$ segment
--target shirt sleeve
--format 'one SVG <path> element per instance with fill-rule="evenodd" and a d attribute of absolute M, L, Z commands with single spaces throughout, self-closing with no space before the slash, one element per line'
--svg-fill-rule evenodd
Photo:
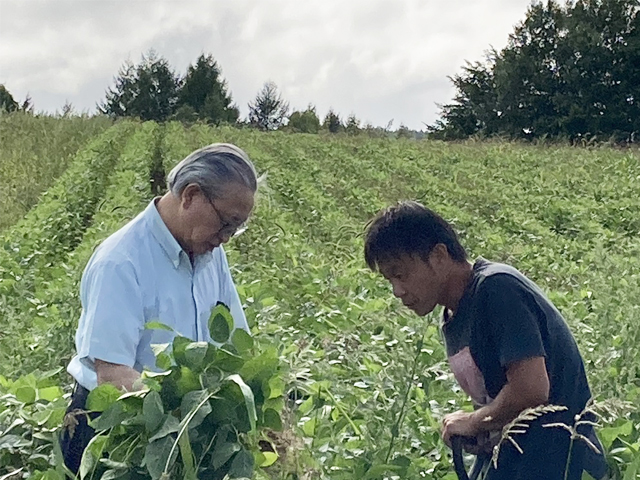
<path fill-rule="evenodd" d="M 79 358 L 87 358 L 92 362 L 97 359 L 112 363 L 134 367 L 137 349 L 144 327 L 144 321 L 142 296 L 133 265 L 127 261 L 104 260 L 89 265 L 83 276 L 81 283 L 81 291 L 82 313 L 76 339 Z"/>
<path fill-rule="evenodd" d="M 498 274 L 487 277 L 481 285 L 480 292 L 482 300 L 481 304 L 488 333 L 493 341 L 501 366 L 506 368 L 512 363 L 530 358 L 546 356 L 545 350 L 540 329 L 539 311 L 534 300 L 525 287 L 515 278 L 506 274 Z"/>
<path fill-rule="evenodd" d="M 235 328 L 239 328 L 251 333 L 246 319 L 238 293 L 232 278 L 226 254 L 222 248 L 220 248 L 220 267 L 219 274 L 221 282 L 221 301 L 229 307 L 231 314 L 234 319 L 234 324 Z"/>

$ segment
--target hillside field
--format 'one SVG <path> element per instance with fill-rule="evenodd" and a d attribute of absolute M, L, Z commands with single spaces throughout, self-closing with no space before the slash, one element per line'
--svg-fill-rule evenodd
<path fill-rule="evenodd" d="M 368 272 L 362 255 L 362 234 L 367 221 L 381 208 L 402 199 L 417 199 L 454 223 L 470 256 L 511 263 L 539 284 L 564 315 L 582 351 L 602 426 L 599 432 L 616 479 L 640 479 L 640 154 L 634 151 L 606 147 L 576 148 L 491 141 L 458 143 L 297 134 L 194 125 L 123 122 L 107 125 L 88 118 L 71 125 L 35 123 L 25 127 L 23 117 L 0 116 L 1 137 L 14 139 L 0 147 L 0 207 L 25 197 L 23 210 L 0 211 L 0 436 L 0 479 L 21 466 L 24 477 L 59 479 L 49 465 L 56 452 L 51 439 L 62 418 L 71 382 L 64 370 L 73 353 L 73 338 L 80 311 L 78 289 L 81 272 L 96 245 L 142 210 L 155 195 L 164 192 L 163 175 L 194 149 L 215 142 L 231 142 L 244 149 L 267 179 L 246 232 L 225 246 L 258 350 L 277 353 L 277 390 L 282 409 L 283 431 L 270 437 L 280 458 L 257 472 L 256 479 L 455 479 L 448 449 L 440 439 L 440 421 L 446 413 L 472 406 L 456 384 L 447 364 L 438 328 L 439 311 L 419 319 L 394 299 L 384 278 Z M 42 131 L 55 132 L 55 145 L 43 142 Z M 25 142 L 22 146 L 14 133 L 12 120 Z"/>

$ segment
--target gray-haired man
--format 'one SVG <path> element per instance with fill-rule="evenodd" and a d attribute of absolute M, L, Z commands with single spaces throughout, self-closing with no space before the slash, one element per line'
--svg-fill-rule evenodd
<path fill-rule="evenodd" d="M 241 231 L 253 208 L 258 179 L 253 164 L 242 150 L 230 144 L 213 144 L 192 153 L 178 164 L 168 175 L 169 191 L 162 197 L 154 199 L 142 213 L 108 238 L 96 250 L 84 270 L 80 290 L 82 311 L 76 336 L 77 355 L 69 362 L 68 371 L 77 381 L 69 411 L 84 408 L 88 392 L 100 384 L 109 382 L 123 389 L 132 390 L 143 369 L 155 370 L 155 359 L 150 344 L 171 342 L 176 333 L 164 330 L 145 330 L 145 322 L 159 321 L 172 327 L 175 332 L 197 341 L 209 341 L 208 320 L 212 309 L 220 301 L 230 308 L 236 328 L 249 329 L 230 272 L 222 244 Z M 64 430 L 61 441 L 65 463 L 72 471 L 77 472 L 83 451 L 94 433 L 82 415 L 72 432 Z"/>

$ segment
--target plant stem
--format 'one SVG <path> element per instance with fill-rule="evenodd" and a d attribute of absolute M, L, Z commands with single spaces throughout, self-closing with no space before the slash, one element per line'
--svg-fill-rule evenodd
<path fill-rule="evenodd" d="M 190 422 L 196 414 L 201 407 L 215 394 L 211 393 L 208 393 L 195 409 L 191 411 L 185 419 L 186 421 L 183 420 L 184 424 L 181 428 L 175 441 L 169 453 L 165 467 L 163 471 L 163 475 L 168 475 L 168 471 L 175 449 L 178 444 L 181 437 L 187 429 Z"/>
<path fill-rule="evenodd" d="M 396 438 L 399 434 L 400 427 L 404 416 L 404 412 L 410 391 L 413 385 L 413 381 L 417 367 L 421 351 L 423 345 L 424 333 L 417 345 L 416 351 L 410 377 L 404 397 L 400 412 L 398 416 L 395 424 L 392 428 L 392 436 L 390 442 L 389 448 L 386 455 L 384 464 L 387 464 L 391 455 Z"/>

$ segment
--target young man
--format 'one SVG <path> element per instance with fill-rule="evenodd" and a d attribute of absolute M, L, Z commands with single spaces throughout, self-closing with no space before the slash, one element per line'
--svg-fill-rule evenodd
<path fill-rule="evenodd" d="M 435 213 L 416 202 L 402 202 L 379 213 L 368 225 L 365 241 L 365 259 L 370 268 L 381 273 L 391 284 L 394 295 L 419 316 L 426 316 L 438 305 L 443 306 L 442 330 L 450 366 L 458 382 L 478 408 L 473 412 L 459 411 L 445 416 L 443 424 L 443 439 L 449 446 L 452 435 L 475 438 L 478 466 L 487 471 L 486 480 L 563 480 L 568 457 L 570 457 L 569 479 L 580 480 L 584 468 L 598 479 L 607 471 L 603 456 L 595 453 L 582 441 L 576 441 L 569 456 L 570 438 L 568 432 L 560 428 L 543 428 L 544 424 L 558 422 L 573 425 L 575 415 L 581 412 L 591 396 L 582 360 L 575 341 L 560 313 L 533 282 L 512 267 L 480 258 L 471 264 L 452 227 Z M 525 453 L 521 453 L 508 441 L 501 444 L 497 470 L 489 465 L 491 448 L 500 439 L 500 430 L 523 410 L 543 404 L 566 406 L 566 411 L 546 414 L 530 424 L 526 434 L 515 434 L 514 438 Z M 591 426 L 586 425 L 579 431 L 602 450 Z"/>
<path fill-rule="evenodd" d="M 77 380 L 67 417 L 73 417 L 74 411 L 84 410 L 88 393 L 98 385 L 107 382 L 125 390 L 132 390 L 143 369 L 156 370 L 155 357 L 150 345 L 171 342 L 176 333 L 163 330 L 145 330 L 145 322 L 159 321 L 170 326 L 181 335 L 197 341 L 209 341 L 208 320 L 212 309 L 220 301 L 229 307 L 237 328 L 249 330 L 222 246 L 241 230 L 253 207 L 258 181 L 254 166 L 242 150 L 230 144 L 214 144 L 191 153 L 171 171 L 168 177 L 169 192 L 151 201 L 146 209 L 130 222 L 105 240 L 94 252 L 83 273 L 80 289 L 82 311 L 76 336 L 76 354 L 66 370 Z M 74 473 L 78 471 L 83 451 L 95 432 L 87 425 L 85 414 L 66 419 L 65 424 L 76 425 L 63 431 L 61 442 L 65 463 Z"/>

